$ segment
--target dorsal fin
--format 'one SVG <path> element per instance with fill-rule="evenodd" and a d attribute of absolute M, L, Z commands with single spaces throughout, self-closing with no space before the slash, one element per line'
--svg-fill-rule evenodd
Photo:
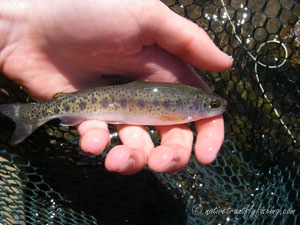
<path fill-rule="evenodd" d="M 56 99 L 60 97 L 64 94 L 63 92 L 59 92 L 53 95 L 53 99 Z"/>

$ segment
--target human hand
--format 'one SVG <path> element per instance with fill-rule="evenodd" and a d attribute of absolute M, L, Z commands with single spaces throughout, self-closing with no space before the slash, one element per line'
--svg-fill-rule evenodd
<path fill-rule="evenodd" d="M 2 69 L 5 75 L 23 87 L 30 96 L 39 101 L 51 99 L 54 94 L 60 92 L 69 92 L 102 84 L 103 80 L 100 75 L 108 75 L 119 74 L 135 80 L 180 82 L 208 89 L 206 85 L 185 63 L 191 64 L 203 70 L 222 71 L 230 67 L 232 63 L 231 59 L 218 49 L 203 30 L 193 23 L 175 14 L 159 1 L 155 0 L 113 0 L 109 1 L 101 0 L 88 0 L 84 1 L 76 0 L 55 0 L 29 1 L 17 0 L 0 4 L 0 30 L 1 34 L 0 43 L 1 50 L 0 59 Z M 169 173 L 181 170 L 185 167 L 189 160 L 192 148 L 193 135 L 187 124 L 168 126 L 155 126 L 161 137 L 161 145 L 155 147 L 144 126 L 118 125 L 116 127 L 123 145 L 117 146 L 111 149 L 106 158 L 105 165 L 108 170 L 118 172 L 122 174 L 134 174 L 146 166 L 156 171 Z M 215 158 L 224 138 L 224 123 L 221 115 L 213 118 L 200 120 L 195 123 L 197 134 L 195 149 L 195 154 L 198 161 L 205 164 L 212 162 Z M 82 123 L 77 127 L 81 137 L 79 143 L 83 151 L 92 154 L 101 154 L 111 142 L 106 122 L 89 120 Z"/>

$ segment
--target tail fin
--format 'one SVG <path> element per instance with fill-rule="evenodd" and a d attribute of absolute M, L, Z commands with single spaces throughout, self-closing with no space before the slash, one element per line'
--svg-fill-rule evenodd
<path fill-rule="evenodd" d="M 16 126 L 16 128 L 12 136 L 11 141 L 11 145 L 15 145 L 21 142 L 25 139 L 35 130 L 39 127 L 39 122 L 34 120 L 29 116 L 33 114 L 31 107 L 33 106 L 30 104 L 2 104 L 4 105 L 0 105 L 0 113 L 10 118 L 15 122 Z"/>

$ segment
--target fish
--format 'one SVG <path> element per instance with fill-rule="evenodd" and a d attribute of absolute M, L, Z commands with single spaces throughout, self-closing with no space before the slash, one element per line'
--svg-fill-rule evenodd
<path fill-rule="evenodd" d="M 147 125 L 152 126 L 181 124 L 215 116 L 221 114 L 225 111 L 227 104 L 226 100 L 213 92 L 203 90 L 199 88 L 177 83 L 155 82 L 146 82 L 134 81 L 127 84 L 104 86 L 86 89 L 68 93 L 59 93 L 53 99 L 44 102 L 22 103 L 4 104 L 0 105 L 0 113 L 14 121 L 16 127 L 11 139 L 11 144 L 16 145 L 24 140 L 33 133 L 36 129 L 52 119 L 61 119 L 61 125 L 70 126 L 76 125 L 86 120 L 99 120 L 114 124 Z"/>

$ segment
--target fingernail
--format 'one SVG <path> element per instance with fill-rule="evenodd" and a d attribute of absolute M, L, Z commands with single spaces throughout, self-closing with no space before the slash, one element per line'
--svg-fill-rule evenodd
<path fill-rule="evenodd" d="M 126 166 L 124 166 L 120 169 L 121 173 L 123 171 L 129 171 L 133 169 L 135 167 L 136 163 L 134 159 L 132 158 L 130 158 L 126 161 L 128 162 L 124 165 Z"/>
<path fill-rule="evenodd" d="M 178 167 L 178 165 L 176 161 L 172 161 L 170 164 L 170 166 L 167 172 L 169 173 L 173 173 L 177 171 Z"/>

